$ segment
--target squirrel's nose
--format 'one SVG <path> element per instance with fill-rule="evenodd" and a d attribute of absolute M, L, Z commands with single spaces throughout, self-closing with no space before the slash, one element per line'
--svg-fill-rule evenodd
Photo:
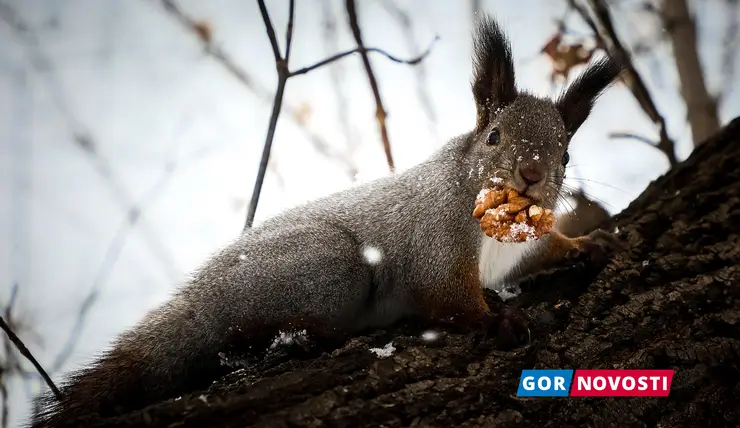
<path fill-rule="evenodd" d="M 525 163 L 519 167 L 519 174 L 525 182 L 529 185 L 533 185 L 543 180 L 545 174 L 545 170 L 543 166 L 539 164 L 535 163 Z"/>

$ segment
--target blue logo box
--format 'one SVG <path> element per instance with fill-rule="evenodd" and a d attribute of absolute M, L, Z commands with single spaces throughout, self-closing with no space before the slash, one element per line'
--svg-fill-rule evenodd
<path fill-rule="evenodd" d="M 517 395 L 523 397 L 568 397 L 573 375 L 573 370 L 568 369 L 566 370 L 523 370 L 521 374 Z"/>

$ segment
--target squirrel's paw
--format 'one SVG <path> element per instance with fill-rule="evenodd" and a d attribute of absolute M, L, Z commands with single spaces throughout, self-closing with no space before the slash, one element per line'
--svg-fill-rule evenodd
<path fill-rule="evenodd" d="M 626 249 L 626 245 L 617 235 L 607 232 L 601 229 L 596 229 L 584 237 L 575 238 L 576 244 L 574 248 L 568 252 L 567 258 L 574 258 L 582 254 L 587 254 L 590 258 L 598 260 L 606 260 L 613 252 Z"/>
<path fill-rule="evenodd" d="M 531 339 L 531 334 L 528 327 L 529 323 L 526 314 L 516 307 L 505 306 L 497 313 L 491 313 L 481 320 L 480 328 L 476 329 L 471 335 L 471 341 L 476 345 L 485 340 L 489 337 L 493 336 L 496 349 L 509 350 L 525 344 L 529 343 Z"/>

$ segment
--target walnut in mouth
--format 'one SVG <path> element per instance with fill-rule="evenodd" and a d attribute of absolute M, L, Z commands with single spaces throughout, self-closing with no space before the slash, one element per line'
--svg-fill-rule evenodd
<path fill-rule="evenodd" d="M 481 230 L 488 236 L 506 243 L 526 242 L 536 240 L 551 232 L 554 222 L 554 215 L 552 210 L 538 206 L 529 198 L 521 195 L 514 189 L 497 186 L 490 189 L 482 189 L 476 198 L 474 210 L 472 216 L 480 221 Z"/>

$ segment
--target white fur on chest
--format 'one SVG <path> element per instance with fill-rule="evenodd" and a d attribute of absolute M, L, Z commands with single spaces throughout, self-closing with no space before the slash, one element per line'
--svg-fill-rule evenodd
<path fill-rule="evenodd" d="M 513 285 L 504 282 L 504 278 L 514 270 L 518 268 L 523 258 L 529 254 L 538 244 L 538 242 L 506 243 L 485 236 L 482 240 L 479 259 L 479 273 L 481 281 L 484 287 L 499 291 L 509 285 Z"/>

